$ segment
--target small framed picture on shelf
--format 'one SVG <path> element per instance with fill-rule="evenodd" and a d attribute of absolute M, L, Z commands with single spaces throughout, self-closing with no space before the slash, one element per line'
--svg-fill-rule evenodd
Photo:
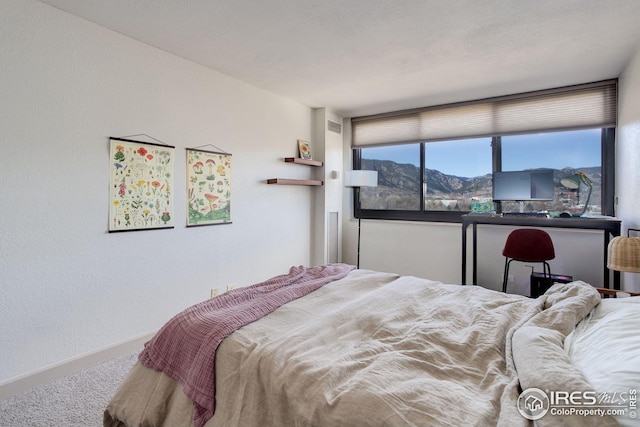
<path fill-rule="evenodd" d="M 312 159 L 312 157 L 310 145 L 308 141 L 300 140 L 299 138 L 298 142 L 298 146 L 299 150 L 300 158 L 310 160 Z"/>

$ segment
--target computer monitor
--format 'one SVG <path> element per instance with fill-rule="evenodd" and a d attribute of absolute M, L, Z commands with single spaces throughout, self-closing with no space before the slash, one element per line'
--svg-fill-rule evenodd
<path fill-rule="evenodd" d="M 507 171 L 493 173 L 493 201 L 547 201 L 554 200 L 554 191 L 553 170 L 547 170 Z"/>

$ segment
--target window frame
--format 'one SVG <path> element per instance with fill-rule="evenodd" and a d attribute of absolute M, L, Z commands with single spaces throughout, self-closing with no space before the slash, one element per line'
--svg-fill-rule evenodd
<path fill-rule="evenodd" d="M 407 142 L 406 144 L 420 144 L 420 177 L 421 193 L 419 210 L 390 210 L 362 209 L 358 194 L 358 189 L 354 187 L 353 208 L 354 217 L 364 219 L 395 220 L 435 222 L 462 223 L 462 215 L 467 214 L 471 211 L 433 211 L 425 210 L 426 189 L 425 176 L 425 153 L 424 146 L 430 142 Z M 615 216 L 615 207 L 614 203 L 615 193 L 615 127 L 602 127 L 601 132 L 601 171 L 602 175 L 601 190 L 601 197 L 602 215 Z M 501 136 L 493 136 L 491 144 L 492 148 L 492 171 L 498 171 L 502 170 L 501 145 Z M 353 170 L 361 169 L 362 161 L 362 150 L 368 147 L 362 148 L 353 148 Z M 563 129 L 567 131 L 572 129 Z"/>

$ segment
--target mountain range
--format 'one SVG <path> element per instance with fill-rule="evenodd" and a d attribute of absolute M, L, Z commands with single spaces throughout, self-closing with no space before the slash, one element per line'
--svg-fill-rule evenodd
<path fill-rule="evenodd" d="M 376 201 L 370 200 L 365 205 L 373 203 L 376 207 L 363 205 L 363 207 L 373 209 L 402 209 L 402 206 L 398 207 L 398 201 L 403 200 L 402 205 L 413 205 L 421 193 L 420 186 L 420 168 L 412 164 L 401 164 L 388 160 L 362 159 L 362 169 L 378 171 L 378 188 L 375 189 Z M 427 186 L 427 200 L 436 199 L 462 200 L 480 199 L 488 200 L 492 199 L 492 174 L 473 177 L 464 177 L 449 175 L 433 169 L 427 169 L 425 173 Z M 577 169 L 567 167 L 567 168 L 553 170 L 556 193 L 556 199 L 562 203 L 562 199 L 575 198 L 575 192 L 570 191 L 560 184 L 560 180 L 581 171 L 594 183 L 591 204 L 600 199 L 601 179 L 601 167 L 588 167 Z M 388 199 L 394 199 L 391 207 Z"/>

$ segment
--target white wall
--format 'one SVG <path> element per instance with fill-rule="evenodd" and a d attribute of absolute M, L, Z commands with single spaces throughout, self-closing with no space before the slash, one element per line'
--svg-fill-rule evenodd
<path fill-rule="evenodd" d="M 424 223 L 418 222 L 362 220 L 360 261 L 361 267 L 423 277 L 448 283 L 461 283 L 461 225 L 448 223 Z M 602 287 L 603 254 L 602 232 L 547 229 L 554 243 L 557 258 L 550 262 L 552 274 L 566 274 Z M 508 234 L 513 228 L 505 226 L 488 226 L 478 225 L 478 283 L 490 289 L 501 290 L 504 259 L 501 253 Z M 515 283 L 509 285 L 509 292 L 528 295 L 530 270 L 524 263 L 513 262 L 509 273 L 515 276 Z M 345 231 L 345 245 L 343 250 L 345 262 L 355 263 L 357 235 L 357 220 L 348 218 L 344 225 Z M 467 283 L 471 283 L 471 226 L 468 230 L 467 267 Z M 535 271 L 542 272 L 542 264 L 534 263 Z M 345 217 L 352 215 L 352 211 L 347 211 L 345 206 Z"/>
<path fill-rule="evenodd" d="M 229 282 L 244 286 L 286 271 L 293 264 L 310 264 L 312 192 L 303 187 L 266 185 L 265 179 L 277 177 L 305 178 L 309 171 L 283 163 L 282 157 L 296 155 L 297 139 L 311 139 L 311 110 L 305 106 L 264 91 L 31 0 L 5 0 L 0 3 L 0 215 L 0 382 L 159 328 L 169 317 L 183 308 L 207 298 L 212 287 L 224 288 Z M 108 137 L 145 133 L 176 147 L 174 202 L 176 207 L 174 229 L 109 234 L 107 230 L 109 162 Z M 185 148 L 213 144 L 233 154 L 233 225 L 186 228 Z"/>
<path fill-rule="evenodd" d="M 618 203 L 617 214 L 623 221 L 623 234 L 627 228 L 640 229 L 640 45 L 635 54 L 630 60 L 619 79 L 619 104 L 617 137 L 616 190 Z M 632 291 L 640 292 L 640 275 L 635 273 L 622 273 L 623 288 Z"/>

